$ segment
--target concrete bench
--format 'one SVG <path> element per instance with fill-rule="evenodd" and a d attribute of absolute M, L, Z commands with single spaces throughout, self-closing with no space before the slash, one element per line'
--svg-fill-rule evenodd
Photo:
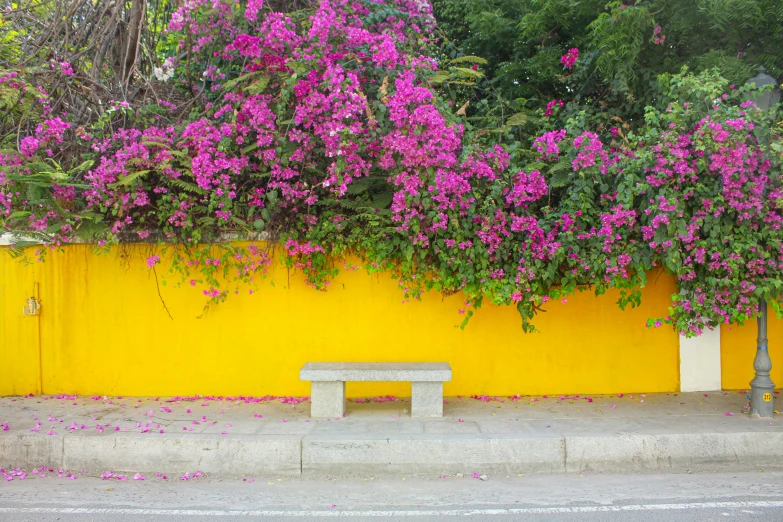
<path fill-rule="evenodd" d="M 300 372 L 300 379 L 311 381 L 311 417 L 342 417 L 345 410 L 345 381 L 404 382 L 408 381 L 412 383 L 411 417 L 441 417 L 443 413 L 443 382 L 452 380 L 452 372 L 449 363 L 305 363 Z"/>

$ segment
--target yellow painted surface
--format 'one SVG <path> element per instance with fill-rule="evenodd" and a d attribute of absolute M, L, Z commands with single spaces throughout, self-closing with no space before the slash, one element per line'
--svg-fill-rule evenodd
<path fill-rule="evenodd" d="M 34 281 L 40 280 L 42 273 L 42 265 L 23 266 L 12 258 L 0 247 L 0 395 L 21 395 L 40 391 L 39 380 L 39 322 L 37 317 L 23 317 L 22 310 L 27 298 L 34 295 Z"/>
<path fill-rule="evenodd" d="M 754 377 L 753 362 L 756 354 L 757 338 L 757 322 L 754 320 L 746 322 L 743 326 L 721 326 L 721 353 L 722 387 L 729 390 L 749 389 L 749 383 Z M 773 309 L 768 306 L 768 340 L 769 352 L 772 363 L 771 377 L 777 388 L 783 387 L 783 321 L 777 319 Z"/>
<path fill-rule="evenodd" d="M 255 294 L 233 296 L 197 320 L 205 299 L 198 289 L 187 286 L 176 288 L 174 275 L 160 290 L 174 320 L 162 309 L 153 275 L 146 268 L 140 248 L 131 248 L 131 257 L 119 261 L 118 250 L 94 256 L 86 245 L 76 245 L 49 254 L 45 262 L 25 266 L 0 251 L 0 395 L 38 392 L 38 327 L 41 336 L 43 392 L 113 395 L 184 395 L 188 394 L 309 395 L 309 383 L 298 380 L 299 369 L 307 361 L 446 361 L 452 365 L 454 380 L 444 386 L 447 395 L 488 395 L 675 391 L 679 388 L 678 337 L 670 328 L 646 329 L 646 318 L 665 315 L 675 284 L 670 276 L 653 277 L 640 308 L 621 311 L 615 304 L 615 292 L 599 297 L 588 291 L 569 298 L 567 303 L 553 303 L 535 321 L 541 333 L 523 334 L 515 308 L 486 305 L 478 311 L 465 330 L 458 329 L 463 296 L 442 297 L 435 293 L 405 304 L 395 282 L 390 277 L 343 270 L 326 293 L 305 286 L 301 276 L 277 264 Z M 349 396 L 389 394 L 409 396 L 409 385 L 398 383 L 350 383 Z M 22 316 L 22 305 L 38 281 L 43 308 L 40 318 Z"/>

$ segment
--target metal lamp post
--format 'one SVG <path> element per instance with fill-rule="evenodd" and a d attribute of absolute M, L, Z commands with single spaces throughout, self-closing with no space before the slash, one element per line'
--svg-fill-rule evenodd
<path fill-rule="evenodd" d="M 775 386 L 770 376 L 772 365 L 768 351 L 767 328 L 767 303 L 762 298 L 759 302 L 760 310 L 757 322 L 758 326 L 757 351 L 754 361 L 755 376 L 750 383 L 751 389 L 750 415 L 768 418 L 773 417 L 773 393 Z"/>
<path fill-rule="evenodd" d="M 750 84 L 754 84 L 758 89 L 772 84 L 773 88 L 767 90 L 753 100 L 758 107 L 763 110 L 767 110 L 774 105 L 780 102 L 781 97 L 781 93 L 776 80 L 765 72 L 767 70 L 762 66 L 760 66 L 758 75 L 750 79 L 745 83 Z"/>
<path fill-rule="evenodd" d="M 762 298 L 759 303 L 757 350 L 754 362 L 755 376 L 750 383 L 751 388 L 750 403 L 750 415 L 765 418 L 772 418 L 774 413 L 773 398 L 774 384 L 770 377 L 772 363 L 768 351 L 767 326 L 767 302 Z M 765 73 L 762 66 L 758 75 L 747 82 L 759 87 L 773 85 L 772 89 L 766 91 L 753 100 L 761 110 L 767 110 L 780 101 L 781 94 L 775 79 Z"/>

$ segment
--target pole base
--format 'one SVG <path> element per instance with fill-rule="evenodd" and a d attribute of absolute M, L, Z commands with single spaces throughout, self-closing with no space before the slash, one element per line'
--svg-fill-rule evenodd
<path fill-rule="evenodd" d="M 751 416 L 758 416 L 762 418 L 772 418 L 774 413 L 774 385 L 770 387 L 764 386 L 755 386 L 751 388 L 751 397 L 750 412 Z"/>

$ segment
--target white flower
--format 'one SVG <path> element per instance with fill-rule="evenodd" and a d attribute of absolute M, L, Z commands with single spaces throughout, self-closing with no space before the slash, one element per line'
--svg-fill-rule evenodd
<path fill-rule="evenodd" d="M 173 62 L 171 58 L 167 58 L 164 62 L 162 67 L 155 67 L 153 70 L 153 75 L 158 81 L 166 82 L 172 78 L 174 74 L 174 67 Z"/>

